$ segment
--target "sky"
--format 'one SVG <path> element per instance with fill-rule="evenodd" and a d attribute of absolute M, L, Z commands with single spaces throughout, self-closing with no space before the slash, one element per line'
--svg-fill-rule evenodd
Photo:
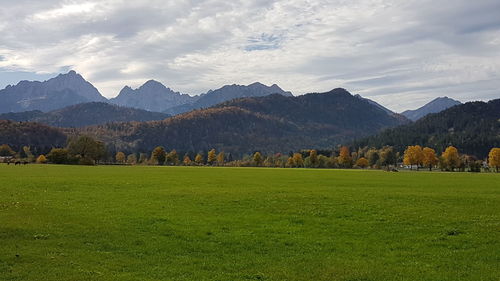
<path fill-rule="evenodd" d="M 0 0 L 0 88 L 25 80 L 44 80 L 71 69 L 76 71 L 98 88 L 105 97 L 115 97 L 125 85 L 137 87 L 150 79 L 155 79 L 176 91 L 194 95 L 229 84 L 248 84 L 257 81 L 270 85 L 275 83 L 296 95 L 313 92 L 325 92 L 338 87 L 374 100 L 397 112 L 416 108 L 439 96 L 447 96 L 464 101 L 500 98 L 500 1 L 496 0 L 293 0 L 235 0 L 231 1 L 213 0 L 135 0 L 64 1 L 58 0 Z"/>

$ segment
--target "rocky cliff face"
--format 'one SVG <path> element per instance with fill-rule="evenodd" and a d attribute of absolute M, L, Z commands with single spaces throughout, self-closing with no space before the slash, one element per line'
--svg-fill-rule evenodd
<path fill-rule="evenodd" d="M 0 113 L 9 112 L 16 112 L 34 110 L 48 111 L 79 103 L 86 102 L 97 101 L 101 102 L 106 100 L 92 84 L 87 81 L 73 70 L 65 74 L 61 74 L 56 77 L 43 82 L 35 81 L 22 81 L 14 86 L 8 86 L 4 89 L 0 91 L 0 99 L 3 101 L 0 104 Z"/>

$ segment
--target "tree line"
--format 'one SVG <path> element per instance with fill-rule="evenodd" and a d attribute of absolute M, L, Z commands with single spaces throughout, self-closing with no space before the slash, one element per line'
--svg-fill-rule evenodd
<path fill-rule="evenodd" d="M 449 145 L 439 156 L 433 148 L 416 145 L 407 147 L 402 154 L 398 152 L 391 146 L 385 146 L 379 149 L 367 147 L 359 148 L 355 151 L 351 151 L 346 145 L 332 151 L 303 150 L 286 154 L 279 153 L 267 155 L 257 152 L 247 155 L 235 160 L 231 154 L 213 149 L 205 152 L 179 154 L 175 149 L 168 151 L 162 146 L 155 147 L 150 153 L 127 153 L 120 151 L 113 154 L 109 152 L 103 142 L 98 141 L 88 136 L 80 136 L 69 139 L 67 146 L 63 148 L 52 148 L 48 154 L 34 155 L 28 146 L 24 146 L 18 153 L 5 144 L 0 146 L 0 156 L 9 161 L 20 159 L 30 162 L 61 164 L 76 164 L 89 165 L 100 164 L 194 166 L 266 167 L 297 168 L 343 168 L 376 169 L 395 170 L 401 167 L 418 170 L 422 168 L 432 170 L 437 168 L 443 171 L 464 171 L 479 172 L 483 170 L 493 169 L 498 172 L 500 165 L 500 148 L 492 148 L 489 153 L 487 159 L 482 160 L 470 155 L 460 154 L 457 148 Z"/>

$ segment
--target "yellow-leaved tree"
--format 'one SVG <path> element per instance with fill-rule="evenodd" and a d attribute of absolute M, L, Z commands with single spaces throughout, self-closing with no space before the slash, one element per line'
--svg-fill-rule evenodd
<path fill-rule="evenodd" d="M 368 160 L 366 158 L 362 157 L 360 158 L 356 161 L 356 166 L 357 166 L 363 169 L 367 167 L 369 164 Z"/>
<path fill-rule="evenodd" d="M 255 152 L 253 157 L 253 161 L 256 166 L 261 166 L 263 161 L 262 156 L 260 152 Z"/>
<path fill-rule="evenodd" d="M 491 168 L 495 168 L 496 170 L 496 172 L 498 172 L 500 167 L 500 148 L 492 148 L 489 153 L 488 158 L 488 163 Z"/>
<path fill-rule="evenodd" d="M 117 163 L 122 164 L 124 164 L 126 160 L 126 155 L 122 152 L 117 152 L 115 158 Z"/>
<path fill-rule="evenodd" d="M 423 154 L 422 147 L 418 145 L 414 145 L 416 146 L 408 146 L 404 153 L 403 164 L 405 165 L 409 165 L 411 170 L 413 166 L 413 165 L 417 165 L 417 171 L 420 165 L 421 167 L 423 160 Z"/>
<path fill-rule="evenodd" d="M 195 157 L 195 163 L 198 165 L 202 165 L 204 161 L 203 156 L 201 154 L 197 154 Z"/>
<path fill-rule="evenodd" d="M 210 165 L 213 165 L 215 163 L 216 159 L 216 153 L 215 149 L 211 149 L 208 153 L 207 159 L 207 163 Z"/>
<path fill-rule="evenodd" d="M 429 171 L 432 171 L 432 167 L 436 166 L 437 165 L 439 160 L 437 157 L 434 149 L 427 147 L 426 147 L 422 149 L 423 154 L 423 158 L 422 162 L 424 166 L 429 168 Z"/>
<path fill-rule="evenodd" d="M 452 171 L 456 168 L 459 167 L 461 162 L 457 148 L 453 147 L 454 146 L 450 146 L 445 149 L 446 150 L 442 153 L 443 163 L 446 169 Z"/>
<path fill-rule="evenodd" d="M 225 154 L 224 152 L 220 152 L 217 156 L 217 165 L 222 166 L 224 166 L 225 158 Z"/>
<path fill-rule="evenodd" d="M 36 163 L 43 164 L 45 164 L 47 161 L 46 157 L 42 154 L 43 155 L 41 155 L 36 159 Z"/>

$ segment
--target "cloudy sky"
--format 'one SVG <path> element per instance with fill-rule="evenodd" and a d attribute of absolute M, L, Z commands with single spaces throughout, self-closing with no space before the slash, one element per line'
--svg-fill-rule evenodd
<path fill-rule="evenodd" d="M 475 100 L 487 100 L 500 97 L 500 1 L 496 0 L 291 0 L 235 0 L 231 1 L 213 0 L 146 0 L 142 1 L 112 0 L 87 1 L 35 0 L 0 0 L 0 89 L 21 79 L 44 80 L 73 68 L 92 83 L 107 97 L 114 97 L 125 84 L 136 88 L 149 79 L 155 79 L 175 90 L 190 94 L 197 94 L 228 84 L 247 84 L 258 81 L 268 84 L 275 83 L 297 95 L 310 92 L 323 92 L 339 86 L 377 101 L 396 111 L 417 107 L 438 96 L 449 96 L 462 101 Z"/>

